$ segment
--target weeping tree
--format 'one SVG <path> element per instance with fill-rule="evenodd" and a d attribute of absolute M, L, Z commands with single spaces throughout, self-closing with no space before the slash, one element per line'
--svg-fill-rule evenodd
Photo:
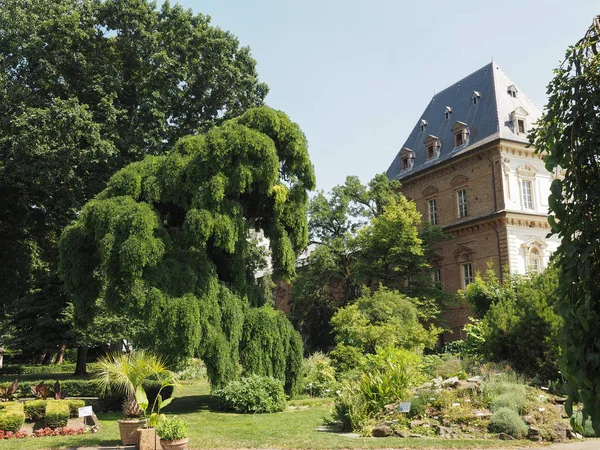
<path fill-rule="evenodd" d="M 555 72 L 555 76 L 548 86 L 549 103 L 532 136 L 532 140 L 538 152 L 544 152 L 548 171 L 563 172 L 552 183 L 549 203 L 552 214 L 549 218 L 553 233 L 562 239 L 555 256 L 559 272 L 559 289 L 557 309 L 564 321 L 561 337 L 562 357 L 561 370 L 568 383 L 569 400 L 566 405 L 568 413 L 572 413 L 573 402 L 583 401 L 583 416 L 591 416 L 596 433 L 600 435 L 600 334 L 598 330 L 600 315 L 600 162 L 598 150 L 600 146 L 600 42 L 600 16 L 597 16 L 585 35 L 578 43 L 567 50 L 565 61 Z"/>
<path fill-rule="evenodd" d="M 255 241 L 249 238 L 252 230 L 262 230 L 269 240 L 274 276 L 289 280 L 294 274 L 296 256 L 306 246 L 308 237 L 306 218 L 309 191 L 315 188 L 315 177 L 308 155 L 306 139 L 299 127 L 284 114 L 266 107 L 254 108 L 202 135 L 183 137 L 167 155 L 149 156 L 122 169 L 110 179 L 105 189 L 83 207 L 75 221 L 64 230 L 60 242 L 60 274 L 73 301 L 75 321 L 85 327 L 95 315 L 99 297 L 115 313 L 141 318 L 144 324 L 135 344 L 153 349 L 176 359 L 197 355 L 204 359 L 213 385 L 219 385 L 243 373 L 255 373 L 278 376 L 292 391 L 302 355 L 300 339 L 287 320 L 268 308 L 250 306 L 265 303 L 248 297 L 259 295 L 253 271 L 257 254 Z"/>

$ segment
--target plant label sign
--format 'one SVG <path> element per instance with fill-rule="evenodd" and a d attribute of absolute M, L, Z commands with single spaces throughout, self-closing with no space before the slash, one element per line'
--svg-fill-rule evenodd
<path fill-rule="evenodd" d="M 78 408 L 79 417 L 83 417 L 95 415 L 94 414 L 92 407 L 93 406 L 84 406 L 86 407 L 82 407 Z"/>
<path fill-rule="evenodd" d="M 398 406 L 398 411 L 401 413 L 406 413 L 410 412 L 411 404 L 411 402 L 400 402 Z"/>

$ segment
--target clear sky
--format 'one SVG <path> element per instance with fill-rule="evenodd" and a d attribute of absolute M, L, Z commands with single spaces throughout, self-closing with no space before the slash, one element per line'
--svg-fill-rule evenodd
<path fill-rule="evenodd" d="M 316 170 L 318 189 L 330 190 L 333 186 L 343 183 L 347 175 L 358 175 L 363 182 L 386 170 L 435 92 L 443 89 L 494 59 L 520 89 L 540 107 L 546 104 L 546 87 L 569 46 L 581 38 L 600 9 L 600 3 L 590 0 L 453 1 L 349 0 L 178 0 L 181 5 L 211 16 L 213 24 L 238 36 L 242 45 L 249 46 L 255 59 L 260 79 L 269 85 L 268 105 L 286 112 L 303 130 L 308 138 L 310 155 Z"/>

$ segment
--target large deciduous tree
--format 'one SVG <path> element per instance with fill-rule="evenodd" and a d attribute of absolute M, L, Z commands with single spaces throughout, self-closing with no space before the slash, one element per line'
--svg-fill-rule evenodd
<path fill-rule="evenodd" d="M 567 50 L 565 60 L 557 70 L 547 89 L 549 97 L 547 108 L 532 135 L 532 141 L 537 151 L 544 154 L 547 169 L 558 174 L 551 186 L 550 209 L 552 214 L 549 218 L 553 233 L 561 237 L 561 243 L 555 255 L 560 274 L 559 281 L 558 311 L 565 321 L 561 337 L 562 355 L 561 371 L 569 384 L 567 410 L 571 413 L 573 402 L 583 401 L 583 414 L 591 416 L 596 432 L 600 435 L 600 334 L 597 329 L 600 318 L 600 160 L 599 156 L 600 140 L 600 43 L 600 16 L 597 16 L 583 39 Z M 564 178 L 559 175 L 564 170 Z"/>
<path fill-rule="evenodd" d="M 216 386 L 243 372 L 277 376 L 284 381 L 288 390 L 292 392 L 302 359 L 302 344 L 298 334 L 280 312 L 252 307 L 247 295 L 257 283 L 250 262 L 256 258 L 250 230 L 263 230 L 270 243 L 274 275 L 287 280 L 294 276 L 296 256 L 306 246 L 308 238 L 307 224 L 308 190 L 314 189 L 315 181 L 303 133 L 285 114 L 263 107 L 250 110 L 238 118 L 230 120 L 202 135 L 182 138 L 168 155 L 149 156 L 120 170 L 109 181 L 106 188 L 83 208 L 76 221 L 65 230 L 60 241 L 60 270 L 68 290 L 74 301 L 76 319 L 82 323 L 94 316 L 98 297 L 111 309 L 126 315 L 139 317 L 145 322 L 137 339 L 137 345 L 150 347 L 174 358 L 198 354 L 206 363 L 211 380 Z"/>
<path fill-rule="evenodd" d="M 330 320 L 338 308 L 346 306 L 362 295 L 362 286 L 375 289 L 380 285 L 395 288 L 412 297 L 419 297 L 425 301 L 420 310 L 428 317 L 421 317 L 425 321 L 432 320 L 439 312 L 436 302 L 445 298 L 443 292 L 435 288 L 427 271 L 427 262 L 437 242 L 445 236 L 439 227 L 419 227 L 421 218 L 413 202 L 408 201 L 400 192 L 400 182 L 391 180 L 382 174 L 377 176 L 366 186 L 361 184 L 357 177 L 347 177 L 345 184 L 334 188 L 328 197 L 321 191 L 312 199 L 309 210 L 309 229 L 312 242 L 315 246 L 304 267 L 300 271 L 292 290 L 292 320 L 302 333 L 308 349 L 328 350 L 334 344 Z"/>
<path fill-rule="evenodd" d="M 262 105 L 268 86 L 258 81 L 254 62 L 247 47 L 242 47 L 232 34 L 210 25 L 209 17 L 166 3 L 159 9 L 146 0 L 4 0 L 0 9 L 0 199 L 0 321 L 13 314 L 15 302 L 27 295 L 42 296 L 48 310 L 59 311 L 65 307 L 66 299 L 56 285 L 57 246 L 60 232 L 75 216 L 77 210 L 104 187 L 107 180 L 116 170 L 147 155 L 162 155 L 182 136 L 203 132 L 229 118 L 236 117 L 251 107 Z M 62 333 L 47 334 L 41 326 L 38 338 L 46 338 L 45 346 L 56 347 L 69 338 Z"/>

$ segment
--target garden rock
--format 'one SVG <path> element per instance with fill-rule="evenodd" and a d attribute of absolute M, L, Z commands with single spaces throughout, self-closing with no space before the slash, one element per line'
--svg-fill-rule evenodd
<path fill-rule="evenodd" d="M 535 418 L 529 415 L 524 415 L 523 418 L 524 422 L 528 425 L 532 425 L 535 424 Z"/>
<path fill-rule="evenodd" d="M 481 376 L 475 376 L 467 379 L 468 382 L 477 383 L 477 384 L 481 384 L 482 380 L 481 381 Z"/>
<path fill-rule="evenodd" d="M 428 382 L 424 383 L 416 389 L 419 390 L 431 389 L 434 387 L 434 383 L 432 382 Z"/>
<path fill-rule="evenodd" d="M 532 441 L 538 442 L 542 441 L 542 437 L 539 429 L 532 427 L 530 427 L 527 434 L 526 438 Z"/>
<path fill-rule="evenodd" d="M 499 439 L 502 440 L 515 440 L 515 438 L 505 433 L 499 433 L 498 436 Z"/>
<path fill-rule="evenodd" d="M 400 438 L 407 438 L 411 435 L 408 432 L 400 430 L 395 430 L 394 433 L 394 435 Z"/>
<path fill-rule="evenodd" d="M 479 389 L 479 384 L 473 382 L 463 381 L 459 381 L 455 387 L 459 390 L 469 390 L 478 391 Z"/>
<path fill-rule="evenodd" d="M 426 437 L 420 434 L 414 433 L 412 433 L 408 435 L 410 436 L 408 437 L 413 438 L 423 438 Z"/>
<path fill-rule="evenodd" d="M 565 424 L 561 422 L 558 422 L 553 425 L 554 436 L 555 436 L 554 440 L 558 442 L 563 442 L 567 440 L 568 438 L 568 433 L 569 429 L 568 428 Z"/>
<path fill-rule="evenodd" d="M 380 425 L 375 427 L 372 429 L 372 436 L 375 437 L 387 437 L 392 435 L 393 434 L 393 430 L 388 426 L 384 425 Z"/>
<path fill-rule="evenodd" d="M 456 388 L 460 383 L 458 377 L 452 377 L 447 379 L 442 382 L 442 387 L 447 388 Z"/>
<path fill-rule="evenodd" d="M 450 427 L 438 426 L 436 430 L 437 435 L 444 439 L 452 439 L 457 437 L 458 433 Z"/>

